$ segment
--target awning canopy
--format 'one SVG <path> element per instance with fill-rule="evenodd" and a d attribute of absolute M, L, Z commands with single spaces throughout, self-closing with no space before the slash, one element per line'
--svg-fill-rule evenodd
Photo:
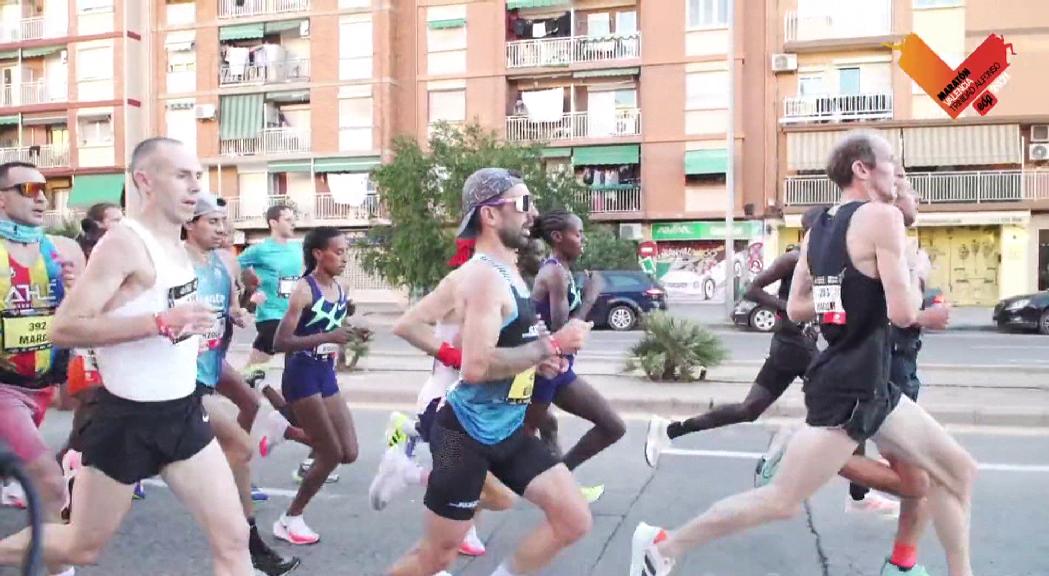
<path fill-rule="evenodd" d="M 51 46 L 45 46 L 29 48 L 22 48 L 22 57 L 25 58 L 35 57 L 48 55 L 60 52 L 67 47 L 64 45 L 55 45 Z"/>
<path fill-rule="evenodd" d="M 452 19 L 448 19 L 432 20 L 427 23 L 429 29 L 434 30 L 447 29 L 451 29 L 465 27 L 467 22 L 466 18 L 454 18 Z"/>
<path fill-rule="evenodd" d="M 168 33 L 165 39 L 165 49 L 168 51 L 189 51 L 193 49 L 196 37 L 196 30 L 185 30 L 183 31 L 173 31 Z"/>
<path fill-rule="evenodd" d="M 231 26 L 226 26 L 219 29 L 219 41 L 229 40 L 252 39 L 263 38 L 265 31 L 265 25 L 262 23 L 253 23 Z"/>
<path fill-rule="evenodd" d="M 295 20 L 288 20 L 269 22 L 265 23 L 264 27 L 264 31 L 266 34 L 277 33 L 289 30 L 299 30 L 305 19 L 297 19 Z"/>
<path fill-rule="evenodd" d="M 69 206 L 88 207 L 101 202 L 109 202 L 120 204 L 125 184 L 125 177 L 123 173 L 115 174 L 79 175 L 73 176 L 73 186 L 68 201 Z"/>
<path fill-rule="evenodd" d="M 636 67 L 630 68 L 605 69 L 595 70 L 586 70 L 573 73 L 573 78 L 598 78 L 622 76 L 635 75 L 640 74 L 640 68 Z"/>
<path fill-rule="evenodd" d="M 787 159 L 788 169 L 793 171 L 808 170 L 825 170 L 830 151 L 838 140 L 848 132 L 844 130 L 833 130 L 829 131 L 803 132 L 787 132 Z M 899 158 L 902 151 L 902 144 L 899 128 L 888 128 L 886 129 L 868 129 L 880 134 L 887 139 L 893 149 L 894 154 Z"/>
<path fill-rule="evenodd" d="M 12 59 L 16 59 L 18 56 L 18 49 L 12 50 L 0 51 L 0 60 Z"/>
<path fill-rule="evenodd" d="M 318 173 L 339 172 L 369 172 L 381 164 L 381 159 L 377 156 L 361 156 L 359 157 L 350 157 L 318 158 L 314 160 L 314 171 Z"/>
<path fill-rule="evenodd" d="M 556 6 L 563 6 L 571 4 L 571 0 L 507 0 L 507 9 L 524 8 L 538 8 Z"/>
<path fill-rule="evenodd" d="M 242 94 L 238 95 L 222 96 L 220 100 L 220 139 L 225 140 L 255 137 L 262 130 L 264 118 L 263 94 Z"/>
<path fill-rule="evenodd" d="M 599 165 L 638 164 L 640 160 L 640 145 L 621 145 L 619 146 L 603 146 L 577 147 L 573 149 L 573 164 L 578 166 Z"/>
<path fill-rule="evenodd" d="M 269 102 L 294 103 L 309 102 L 310 98 L 310 90 L 297 90 L 295 91 L 290 91 L 270 92 L 265 94 L 265 101 Z"/>
<path fill-rule="evenodd" d="M 18 125 L 18 115 L 10 115 L 8 116 L 0 116 L 0 125 Z"/>
<path fill-rule="evenodd" d="M 572 148 L 561 147 L 563 148 L 543 148 L 540 152 L 540 157 L 544 159 L 557 158 L 570 158 L 572 155 Z"/>
<path fill-rule="evenodd" d="M 727 172 L 728 158 L 727 149 L 710 149 L 706 150 L 698 150 L 686 151 L 685 158 L 685 175 L 724 174 Z"/>
<path fill-rule="evenodd" d="M 986 125 L 919 127 L 903 128 L 904 151 L 903 160 L 906 167 L 920 167 L 1003 164 L 1018 164 L 1022 162 L 1021 136 L 1018 124 L 1004 124 L 1002 125 Z"/>
<path fill-rule="evenodd" d="M 282 161 L 270 162 L 268 165 L 268 172 L 273 173 L 289 173 L 293 172 L 300 173 L 309 173 L 311 170 L 311 164 L 310 160 L 290 160 L 288 161 Z"/>

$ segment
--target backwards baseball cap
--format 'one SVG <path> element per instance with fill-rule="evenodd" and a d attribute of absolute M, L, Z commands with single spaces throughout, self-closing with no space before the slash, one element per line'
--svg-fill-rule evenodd
<path fill-rule="evenodd" d="M 198 196 L 193 217 L 197 218 L 203 215 L 217 212 L 226 213 L 226 207 L 227 203 L 225 199 L 208 192 L 201 192 Z"/>
<path fill-rule="evenodd" d="M 477 236 L 478 231 L 470 224 L 478 208 L 487 204 L 498 198 L 516 185 L 523 183 L 519 173 L 501 168 L 483 168 L 476 171 L 468 177 L 464 185 L 462 195 L 462 219 L 457 232 L 457 236 L 463 238 L 472 238 Z"/>

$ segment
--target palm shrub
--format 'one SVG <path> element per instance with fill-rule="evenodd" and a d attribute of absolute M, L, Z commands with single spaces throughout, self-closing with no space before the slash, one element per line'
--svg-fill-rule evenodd
<path fill-rule="evenodd" d="M 657 381 L 692 381 L 704 379 L 706 369 L 719 365 L 727 358 L 728 352 L 720 338 L 702 325 L 686 319 L 676 318 L 661 310 L 643 316 L 642 325 L 645 334 L 631 349 L 632 358 L 627 363 L 627 370 L 642 369 L 649 379 Z"/>

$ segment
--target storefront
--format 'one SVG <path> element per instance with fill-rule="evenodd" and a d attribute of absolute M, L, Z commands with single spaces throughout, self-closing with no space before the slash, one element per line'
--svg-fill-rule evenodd
<path fill-rule="evenodd" d="M 712 221 L 694 221 L 690 222 L 652 223 L 651 235 L 656 247 L 655 254 L 642 264 L 653 273 L 666 288 L 670 298 L 710 301 L 724 301 L 725 269 L 725 238 L 727 229 L 724 222 Z M 737 292 L 755 274 L 764 268 L 763 246 L 764 240 L 764 223 L 760 221 L 740 221 L 733 224 L 734 249 L 735 253 L 733 267 L 737 280 Z"/>

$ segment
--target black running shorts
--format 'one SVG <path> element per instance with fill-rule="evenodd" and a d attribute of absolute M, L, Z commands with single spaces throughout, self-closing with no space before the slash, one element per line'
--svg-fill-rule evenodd
<path fill-rule="evenodd" d="M 522 426 L 509 437 L 498 444 L 488 445 L 476 441 L 464 430 L 451 407 L 445 404 L 438 412 L 430 436 L 430 449 L 433 456 L 433 468 L 430 474 L 424 501 L 427 508 L 441 517 L 453 520 L 471 520 L 477 507 L 486 476 L 489 471 L 518 495 L 522 495 L 531 481 L 541 474 L 557 465 L 559 461 L 536 436 L 527 434 Z"/>
<path fill-rule="evenodd" d="M 795 380 L 804 376 L 811 362 L 818 351 L 814 341 L 802 334 L 787 333 L 780 331 L 773 335 L 768 356 L 757 376 L 756 383 L 769 391 L 773 399 L 778 399 Z"/>
<path fill-rule="evenodd" d="M 853 440 L 862 443 L 871 438 L 880 428 L 888 416 L 898 405 L 901 394 L 899 388 L 890 383 L 876 392 L 874 396 L 862 399 L 854 397 L 806 393 L 805 400 L 807 411 L 806 423 L 811 427 L 838 428 L 844 430 Z"/>
<path fill-rule="evenodd" d="M 256 323 L 257 335 L 253 343 L 254 349 L 269 355 L 274 355 L 277 353 L 274 347 L 275 334 L 280 321 L 278 320 L 268 320 Z"/>
<path fill-rule="evenodd" d="M 156 475 L 169 464 L 189 459 L 198 453 L 215 438 L 198 394 L 193 394 L 179 399 L 157 402 L 137 402 L 115 396 L 103 389 L 99 391 L 97 401 L 92 415 L 79 432 L 83 455 L 83 464 L 97 469 L 118 482 L 128 485 Z"/>

